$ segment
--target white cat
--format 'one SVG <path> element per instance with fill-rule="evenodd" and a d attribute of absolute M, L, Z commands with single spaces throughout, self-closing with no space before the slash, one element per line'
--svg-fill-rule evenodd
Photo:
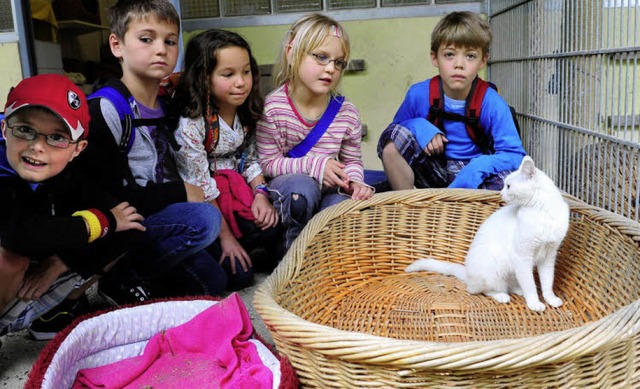
<path fill-rule="evenodd" d="M 538 271 L 543 296 L 547 303 L 553 307 L 559 307 L 564 302 L 553 293 L 554 270 L 557 251 L 568 230 L 569 224 L 569 208 L 559 190 L 547 175 L 535 167 L 533 160 L 529 156 L 525 156 L 518 170 L 507 176 L 501 195 L 507 205 L 494 212 L 480 227 L 476 234 L 467 254 L 464 265 L 433 259 L 420 259 L 406 268 L 405 272 L 428 271 L 454 276 L 466 283 L 468 292 L 472 294 L 482 293 L 493 298 L 501 303 L 509 303 L 511 293 L 523 295 L 529 308 L 536 311 L 543 311 L 546 307 L 539 299 L 533 275 L 534 265 Z"/>

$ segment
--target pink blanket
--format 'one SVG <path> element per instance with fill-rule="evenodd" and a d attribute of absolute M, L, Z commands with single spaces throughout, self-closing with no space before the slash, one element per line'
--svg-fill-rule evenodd
<path fill-rule="evenodd" d="M 76 378 L 73 388 L 207 388 L 238 388 L 243 389 L 272 388 L 273 378 L 271 371 L 262 363 L 254 344 L 248 341 L 253 331 L 249 315 L 238 294 L 234 293 L 225 299 L 202 312 L 186 323 L 157 334 L 150 339 L 142 355 L 103 366 L 80 370 Z"/>

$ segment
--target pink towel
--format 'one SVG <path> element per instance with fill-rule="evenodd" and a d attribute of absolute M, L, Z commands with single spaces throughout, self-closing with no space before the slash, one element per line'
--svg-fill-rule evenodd
<path fill-rule="evenodd" d="M 225 299 L 202 312 L 186 323 L 157 334 L 150 339 L 142 355 L 99 367 L 79 370 L 73 388 L 181 388 L 234 388 L 245 389 L 272 388 L 273 378 L 271 371 L 262 363 L 254 344 L 248 341 L 253 331 L 249 315 L 238 294 L 234 293 Z"/>

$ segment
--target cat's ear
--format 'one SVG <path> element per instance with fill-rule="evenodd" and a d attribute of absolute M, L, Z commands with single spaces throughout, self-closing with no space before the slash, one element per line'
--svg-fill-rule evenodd
<path fill-rule="evenodd" d="M 519 170 L 529 178 L 533 178 L 536 172 L 536 168 L 533 159 L 529 156 L 525 156 L 523 159 L 521 164 Z"/>

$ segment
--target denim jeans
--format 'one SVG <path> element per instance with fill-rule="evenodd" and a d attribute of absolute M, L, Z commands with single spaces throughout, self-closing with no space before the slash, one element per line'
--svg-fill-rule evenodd
<path fill-rule="evenodd" d="M 350 198 L 339 194 L 334 190 L 322 192 L 320 186 L 316 180 L 304 174 L 289 174 L 276 177 L 271 180 L 269 184 L 270 199 L 278 212 L 284 229 L 284 246 L 287 251 L 302 230 L 315 213 L 340 202 Z"/>
<path fill-rule="evenodd" d="M 236 221 L 240 230 L 243 235 L 238 241 L 250 257 L 252 264 L 246 271 L 238 264 L 236 266 L 236 274 L 232 272 L 230 257 L 221 258 L 222 254 L 222 248 L 219 238 L 207 249 L 215 259 L 219 260 L 228 277 L 227 289 L 233 291 L 242 289 L 253 284 L 255 271 L 269 271 L 273 270 L 284 254 L 279 251 L 280 225 L 263 230 L 252 221 L 236 216 Z M 267 256 L 256 257 L 255 253 L 258 248 L 266 250 Z"/>
<path fill-rule="evenodd" d="M 184 202 L 172 204 L 145 218 L 142 224 L 147 228 L 142 235 L 144 241 L 141 247 L 131 252 L 128 256 L 133 271 L 141 281 L 152 281 L 152 289 L 161 296 L 180 295 L 220 295 L 225 290 L 227 282 L 226 274 L 217 262 L 205 249 L 216 240 L 219 233 L 222 216 L 216 208 L 207 203 Z M 122 271 L 115 272 L 114 276 L 126 278 Z"/>

